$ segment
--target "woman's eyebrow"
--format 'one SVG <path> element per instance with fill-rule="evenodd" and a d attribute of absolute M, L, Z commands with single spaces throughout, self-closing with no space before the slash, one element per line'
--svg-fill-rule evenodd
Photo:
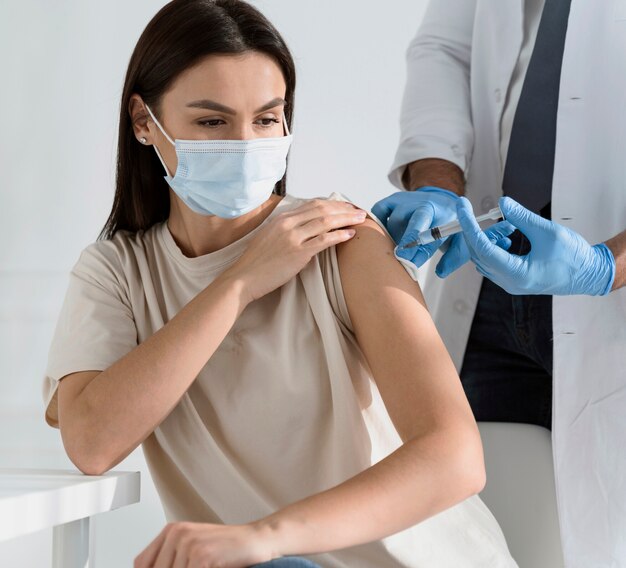
<path fill-rule="evenodd" d="M 287 103 L 283 98 L 277 97 L 260 108 L 255 111 L 255 113 L 260 113 L 273 108 L 280 105 L 285 106 Z"/>
<path fill-rule="evenodd" d="M 220 103 L 207 99 L 202 99 L 187 103 L 186 107 L 193 108 L 198 108 L 217 111 L 233 115 L 237 114 L 235 110 Z M 284 106 L 288 103 L 282 98 L 278 97 L 259 108 L 254 112 L 259 113 L 265 111 L 280 105 Z"/>

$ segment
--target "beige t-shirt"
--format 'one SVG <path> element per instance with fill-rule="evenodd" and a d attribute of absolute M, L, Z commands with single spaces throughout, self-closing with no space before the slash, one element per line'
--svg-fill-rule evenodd
<path fill-rule="evenodd" d="M 143 443 L 144 455 L 163 504 L 167 520 L 235 524 L 257 520 L 297 500 L 335 486 L 376 463 L 402 445 L 355 339 L 343 294 L 334 247 L 314 257 L 298 275 L 277 290 L 248 305 L 176 407 Z M 282 199 L 262 225 L 241 239 L 216 252 L 194 258 L 183 256 L 164 222 L 136 234 L 120 231 L 110 240 L 98 242 L 86 248 L 71 272 L 69 287 L 51 347 L 43 390 L 48 424 L 58 427 L 56 395 L 58 380 L 69 373 L 90 370 L 104 370 L 160 329 L 185 305 L 242 255 L 250 238 L 273 216 L 301 205 L 306 201 L 289 195 Z M 325 568 L 470 568 L 507 568 L 515 566 L 496 520 L 478 496 L 473 497 L 409 529 L 379 541 L 309 557 Z"/>

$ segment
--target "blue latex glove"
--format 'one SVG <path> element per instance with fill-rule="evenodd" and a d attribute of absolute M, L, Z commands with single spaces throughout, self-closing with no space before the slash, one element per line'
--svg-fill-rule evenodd
<path fill-rule="evenodd" d="M 426 186 L 415 191 L 407 192 L 398 192 L 376 203 L 372 208 L 372 212 L 383 224 L 399 247 L 414 240 L 421 231 L 443 224 L 455 219 L 457 215 L 456 206 L 459 196 L 453 192 L 436 187 Z M 418 267 L 424 264 L 447 239 L 441 239 L 434 242 L 404 250 L 396 249 L 397 255 L 411 261 Z"/>
<path fill-rule="evenodd" d="M 531 242 L 531 250 L 527 255 L 521 256 L 510 254 L 490 241 L 477 224 L 469 200 L 460 197 L 457 207 L 459 220 L 470 255 L 478 271 L 511 294 L 519 295 L 532 294 L 563 295 L 605 295 L 610 292 L 615 276 L 615 260 L 609 248 L 603 243 L 592 246 L 577 233 L 563 226 L 538 216 L 508 197 L 502 197 L 500 201 L 500 207 L 507 221 L 520 230 Z"/>
<path fill-rule="evenodd" d="M 442 257 L 439 261 L 434 272 L 441 278 L 445 278 L 465 264 L 470 260 L 470 253 L 465 240 L 463 232 L 452 235 L 449 239 L 446 247 L 442 247 L 445 251 Z M 508 250 L 511 245 L 511 241 L 508 237 L 517 229 L 507 221 L 501 221 L 486 229 L 484 232 L 491 242 L 504 250 Z"/>

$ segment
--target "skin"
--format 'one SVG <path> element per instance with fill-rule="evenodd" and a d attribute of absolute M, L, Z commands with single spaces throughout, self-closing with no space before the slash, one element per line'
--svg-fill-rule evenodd
<path fill-rule="evenodd" d="M 465 181 L 463 171 L 456 165 L 446 160 L 433 158 L 428 158 L 413 162 L 407 166 L 402 177 L 403 184 L 407 190 L 414 190 L 421 187 L 430 186 L 439 187 L 453 192 L 460 196 L 465 195 Z"/>
<path fill-rule="evenodd" d="M 118 464 L 156 428 L 182 397 L 247 305 L 289 281 L 321 250 L 336 245 L 344 293 L 357 340 L 371 368 L 385 404 L 404 445 L 383 460 L 350 479 L 319 494 L 310 495 L 266 517 L 240 526 L 185 522 L 169 523 L 134 561 L 135 568 L 197 568 L 201 567 L 242 568 L 285 555 L 321 553 L 380 539 L 415 524 L 481 491 L 486 478 L 479 433 L 456 371 L 428 313 L 419 288 L 393 256 L 394 242 L 372 221 L 351 204 L 314 199 L 300 208 L 274 216 L 252 239 L 243 255 L 156 333 L 106 370 L 66 375 L 59 387 L 59 423 L 67 454 L 82 472 L 99 475 Z M 280 120 L 281 105 L 259 114 L 257 110 L 264 104 L 285 95 L 285 84 L 278 66 L 266 56 L 253 53 L 242 56 L 211 56 L 182 75 L 163 98 L 158 117 L 171 138 L 237 139 L 285 135 L 280 123 L 269 121 L 270 127 L 261 131 L 260 116 Z M 171 192 L 170 232 L 185 254 L 196 257 L 229 245 L 259 225 L 281 198 L 273 196 L 254 212 L 234 220 L 200 216 L 190 210 Z M 147 116 L 141 99 L 137 95 L 129 105 L 136 136 L 158 146 L 170 170 L 175 172 L 176 158 L 173 148 Z M 235 109 L 237 114 L 184 108 L 188 100 L 211 99 Z M 215 118 L 214 127 L 198 127 L 199 118 Z"/>
<path fill-rule="evenodd" d="M 460 196 L 465 195 L 465 183 L 462 171 L 454 164 L 445 160 L 437 159 L 424 159 L 413 162 L 407 166 L 403 175 L 403 183 L 406 189 L 412 189 L 432 185 L 455 192 Z M 626 285 L 626 230 L 604 242 L 611 251 L 616 261 L 616 272 L 614 281 L 611 291 L 621 288 Z"/>
<path fill-rule="evenodd" d="M 623 231 L 614 237 L 606 241 L 605 243 L 612 253 L 616 262 L 616 270 L 615 279 L 611 291 L 621 288 L 626 285 L 626 231 Z"/>

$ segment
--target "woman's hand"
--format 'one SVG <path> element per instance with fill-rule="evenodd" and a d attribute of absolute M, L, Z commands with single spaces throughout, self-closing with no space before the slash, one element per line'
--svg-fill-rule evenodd
<path fill-rule="evenodd" d="M 273 559 L 273 552 L 271 548 L 271 542 L 261 530 L 254 525 L 226 525 L 186 522 L 168 523 L 161 532 L 134 560 L 134 568 L 244 568 Z"/>
<path fill-rule="evenodd" d="M 362 223 L 366 218 L 366 212 L 347 202 L 316 199 L 292 211 L 280 214 L 268 222 L 251 241 L 246 251 L 238 261 L 222 275 L 226 277 L 233 277 L 243 282 L 247 301 L 251 302 L 269 293 L 286 283 L 303 269 L 313 256 L 325 249 L 354 237 L 355 231 L 346 227 Z"/>

